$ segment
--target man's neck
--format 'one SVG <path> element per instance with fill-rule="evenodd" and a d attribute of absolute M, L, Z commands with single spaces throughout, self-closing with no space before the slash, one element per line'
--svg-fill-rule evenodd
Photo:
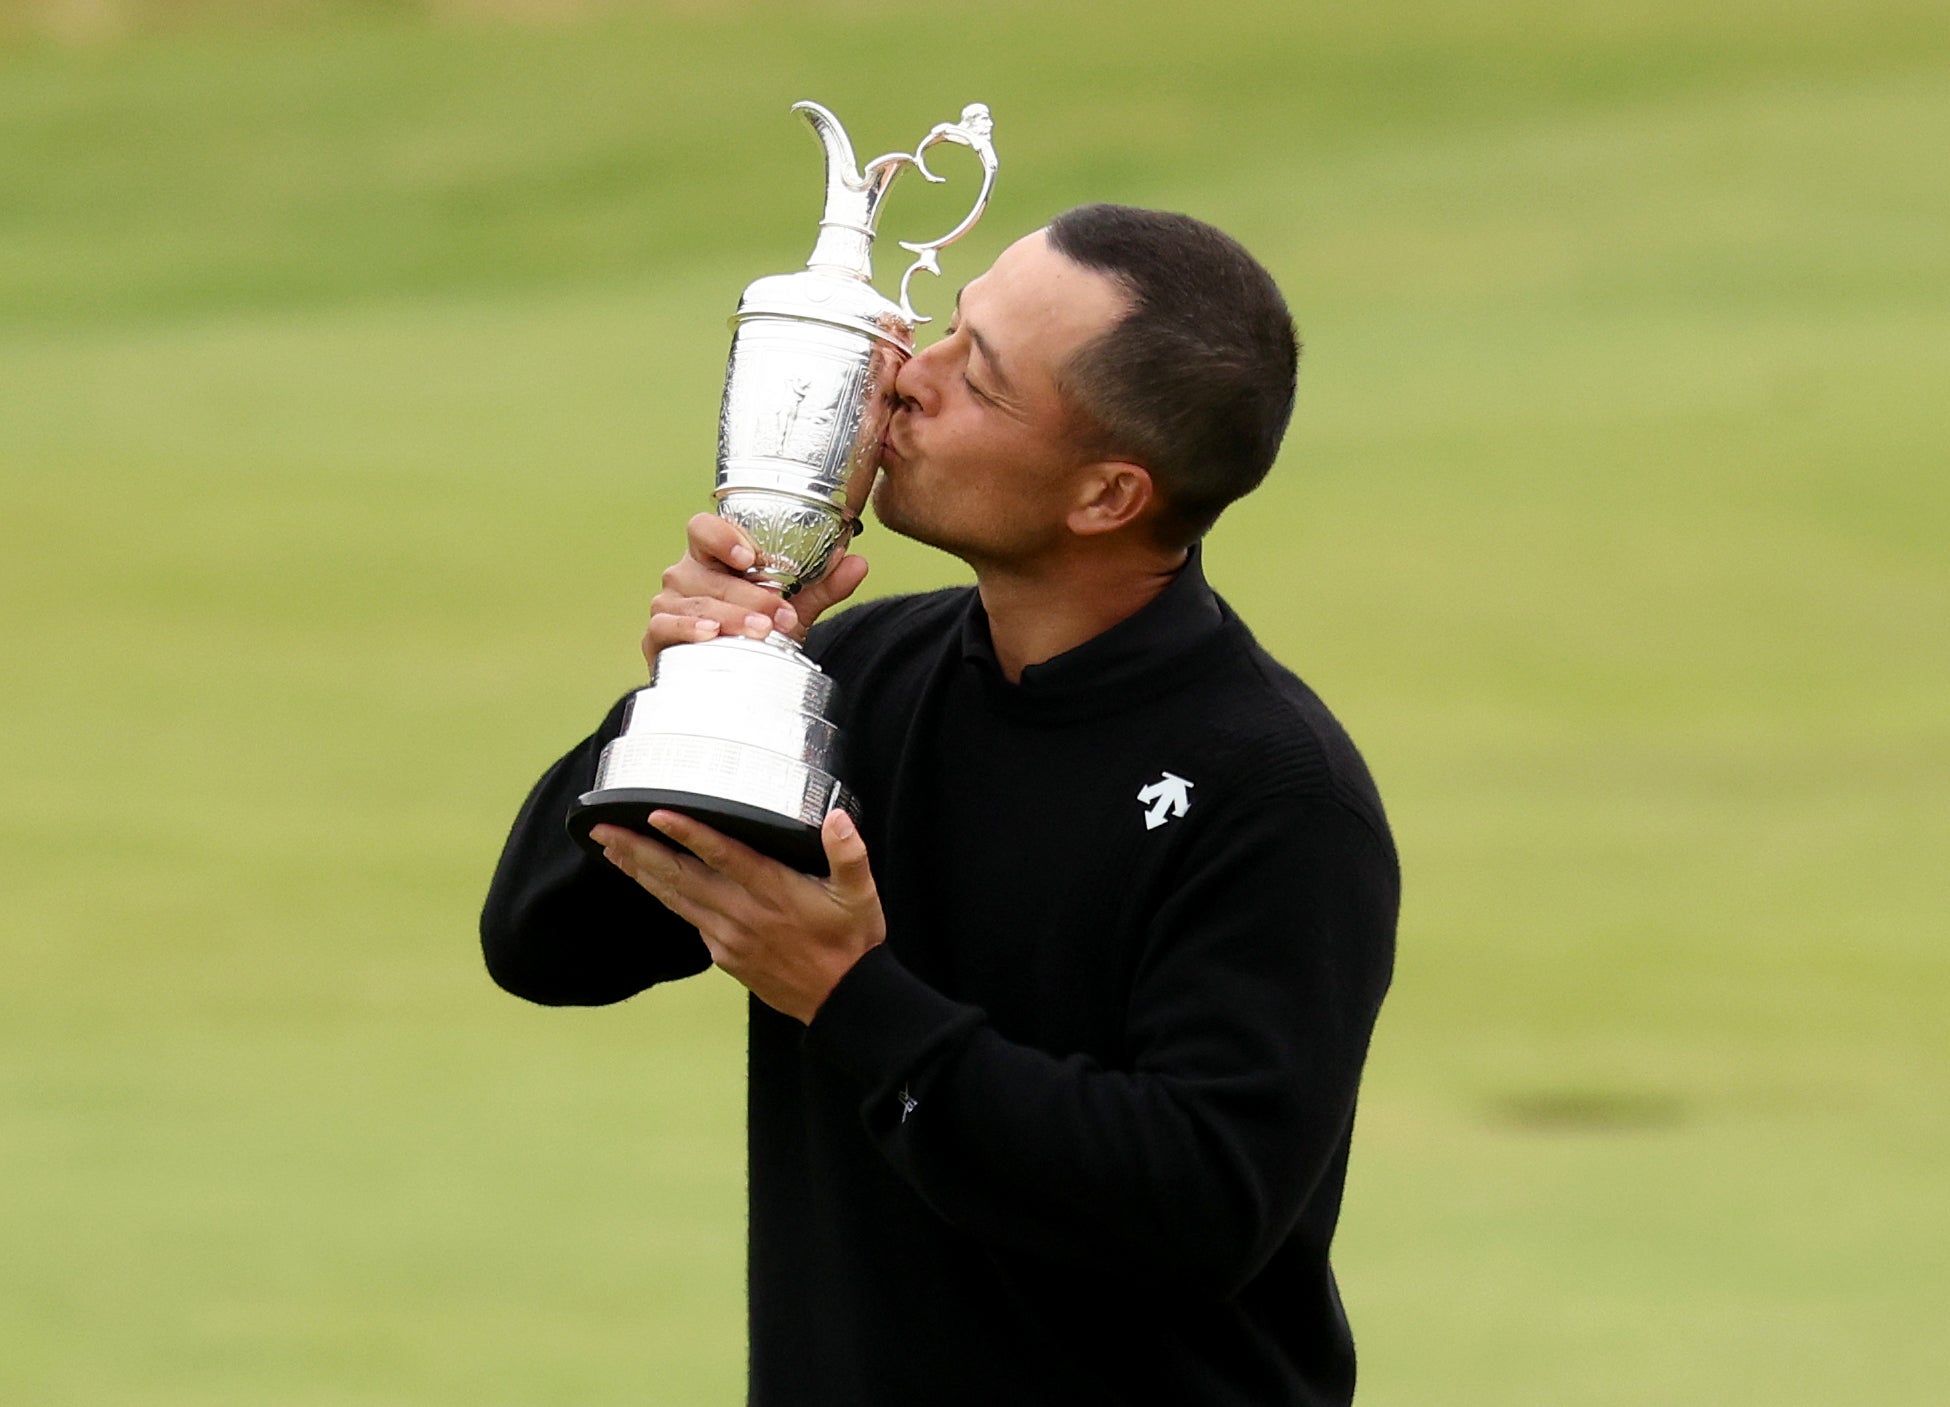
<path fill-rule="evenodd" d="M 1023 671 L 1087 642 L 1137 613 L 1165 589 L 1187 562 L 1187 552 L 1182 550 L 1075 557 L 1060 561 L 1010 565 L 976 564 L 977 585 L 988 620 L 992 646 L 1004 676 L 1012 683 L 1020 682 Z"/>

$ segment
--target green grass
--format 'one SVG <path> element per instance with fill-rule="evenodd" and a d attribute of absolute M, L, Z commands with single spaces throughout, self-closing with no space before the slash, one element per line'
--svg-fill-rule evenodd
<path fill-rule="evenodd" d="M 816 150 L 784 110 L 800 96 L 827 101 L 871 151 L 901 147 L 975 97 L 995 108 L 1004 171 L 988 221 L 951 254 L 936 305 L 1014 235 L 1070 203 L 1102 197 L 1190 208 L 1246 238 L 1289 287 L 1309 343 L 1299 418 L 1279 475 L 1215 534 L 1210 569 L 1237 606 L 1345 714 L 1385 785 L 1408 871 L 1399 978 L 1377 1040 L 1338 1260 L 1362 1348 L 1365 1404 L 1936 1404 L 1950 1367 L 1940 1307 L 1950 1300 L 1950 899 L 1938 874 L 1950 845 L 1950 245 L 1950 32 L 1935 5 L 1483 6 L 1231 7 L 1223 20 L 1170 7 L 638 6 L 283 4 L 88 5 L 0 3 L 0 1129 L 0 1401 L 43 1404 L 733 1403 L 742 1386 L 742 994 L 714 976 L 599 1013 L 541 1012 L 493 992 L 473 955 L 472 919 L 504 827 L 532 775 L 637 677 L 636 632 L 685 515 L 705 497 L 727 315 L 742 283 L 803 258 L 816 212 Z M 956 580 L 954 563 L 871 533 L 875 592 Z M 896 232 L 953 220 L 958 194 L 896 190 Z"/>

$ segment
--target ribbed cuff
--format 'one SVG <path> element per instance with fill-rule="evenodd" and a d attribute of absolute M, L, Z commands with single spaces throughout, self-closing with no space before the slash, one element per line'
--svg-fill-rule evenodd
<path fill-rule="evenodd" d="M 905 968 L 883 943 L 865 953 L 832 990 L 806 1030 L 805 1046 L 858 1081 L 869 1098 L 890 1094 L 920 1068 L 985 1020 L 983 1011 L 944 996 Z"/>

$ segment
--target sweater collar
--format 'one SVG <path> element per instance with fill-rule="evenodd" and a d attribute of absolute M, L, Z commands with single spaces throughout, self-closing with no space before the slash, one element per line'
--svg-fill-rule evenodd
<path fill-rule="evenodd" d="M 980 664 L 996 683 L 1027 701 L 1128 684 L 1219 632 L 1226 618 L 1225 610 L 1203 575 L 1200 545 L 1193 545 L 1184 564 L 1168 585 L 1139 611 L 1096 636 L 1051 659 L 1025 668 L 1019 684 L 1011 686 L 1004 679 L 992 645 L 989 621 L 978 592 L 972 592 L 961 630 L 962 658 Z"/>

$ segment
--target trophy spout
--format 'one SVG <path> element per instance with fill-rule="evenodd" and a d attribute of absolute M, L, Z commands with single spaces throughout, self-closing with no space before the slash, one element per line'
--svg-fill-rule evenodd
<path fill-rule="evenodd" d="M 791 109 L 804 115 L 826 155 L 826 196 L 818 237 L 807 268 L 871 282 L 871 250 L 879 208 L 895 176 L 903 167 L 913 167 L 930 183 L 947 179 L 928 168 L 925 152 L 944 141 L 971 149 L 980 161 L 983 173 L 982 185 L 968 214 L 948 233 L 925 243 L 901 242 L 901 248 L 917 256 L 901 279 L 899 311 L 910 327 L 929 320 L 915 312 L 910 297 L 911 280 L 918 271 L 939 276 L 938 251 L 962 237 L 976 223 L 989 201 L 998 165 L 992 142 L 993 122 L 988 107 L 979 103 L 966 105 L 958 122 L 937 124 L 911 153 L 890 152 L 859 167 L 850 140 L 835 115 L 815 101 L 800 101 Z"/>
<path fill-rule="evenodd" d="M 871 249 L 880 205 L 898 169 L 898 163 L 876 162 L 865 175 L 860 169 L 850 140 L 835 114 L 816 102 L 800 101 L 791 108 L 806 118 L 825 155 L 826 190 L 819 235 L 807 267 L 830 270 L 868 281 L 872 278 Z"/>

